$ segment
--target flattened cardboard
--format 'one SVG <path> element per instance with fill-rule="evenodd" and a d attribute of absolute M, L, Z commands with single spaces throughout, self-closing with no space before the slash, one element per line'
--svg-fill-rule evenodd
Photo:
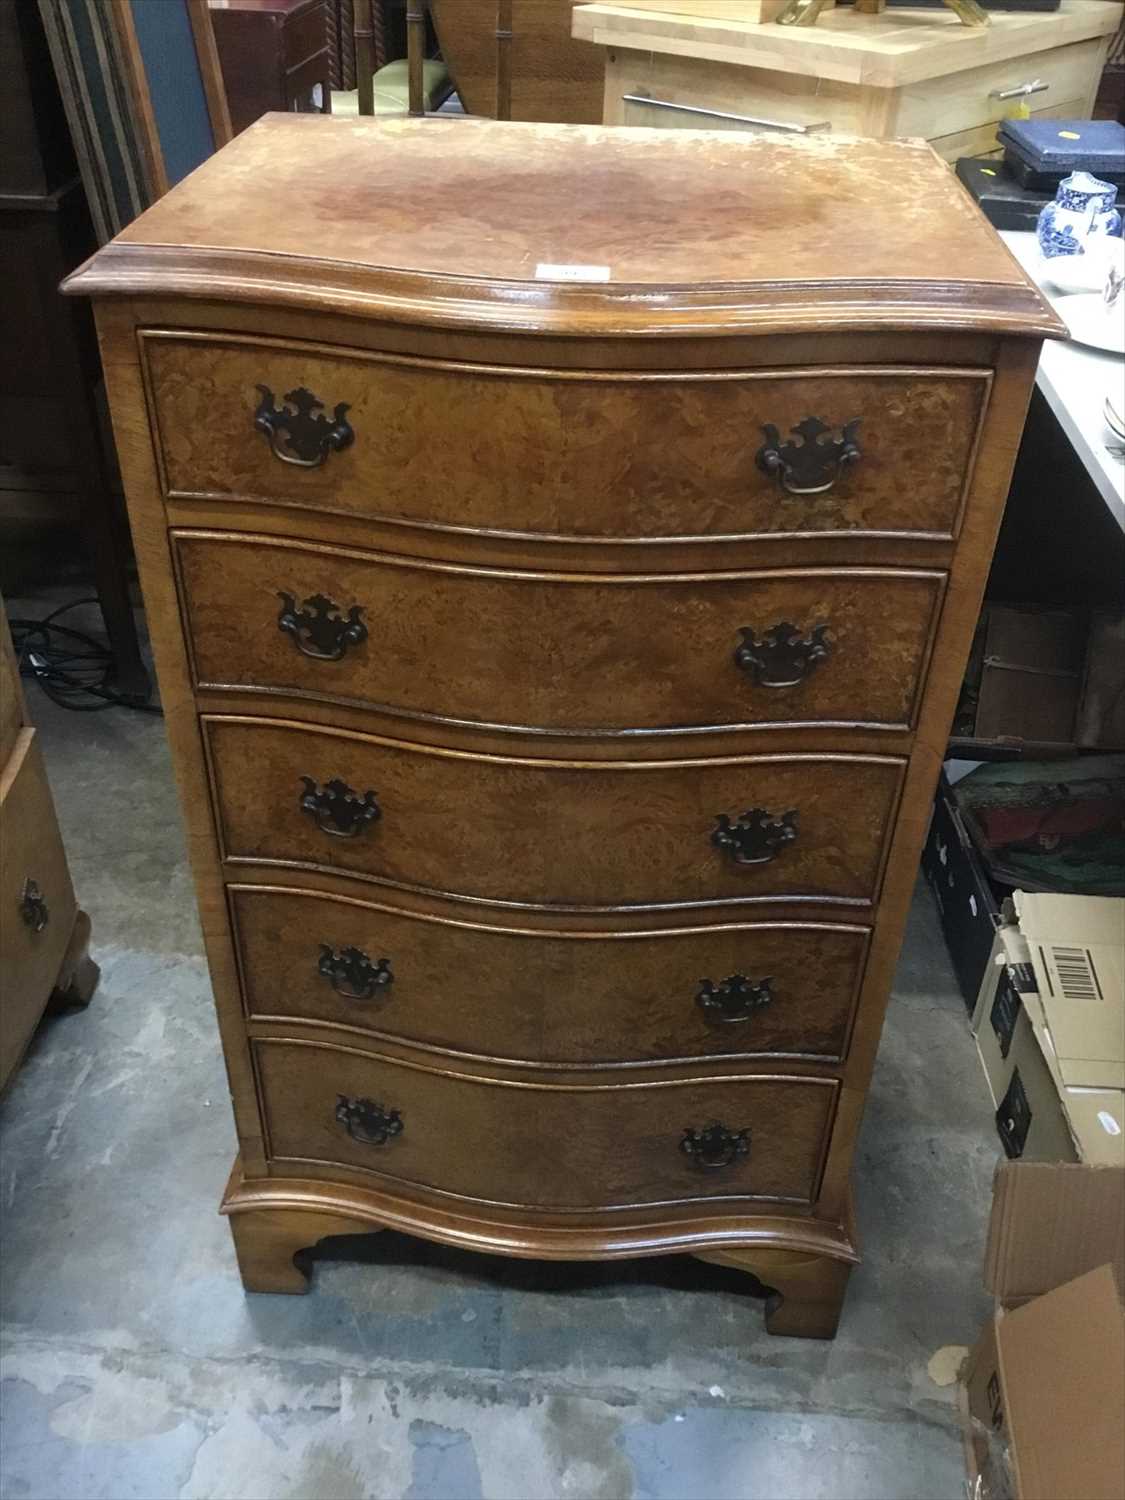
<path fill-rule="evenodd" d="M 1120 1500 L 1125 1491 L 1125 1341 L 1125 1321 L 1113 1269 L 1102 1266 L 1010 1312 L 999 1312 L 971 1355 L 963 1380 L 972 1427 L 968 1448 L 971 1480 L 981 1477 L 978 1493 L 997 1497 L 1011 1494 L 1015 1500 Z"/>
<path fill-rule="evenodd" d="M 1003 1397 L 996 1319 L 992 1318 L 985 1326 L 960 1375 L 961 1410 L 970 1496 L 977 1500 L 1007 1500 L 1014 1495 L 1015 1480 L 1010 1455 L 1005 1403 Z"/>
<path fill-rule="evenodd" d="M 1125 1287 L 1125 1166 L 1095 1166 L 1064 1162 L 1021 1161 L 1002 1161 L 996 1169 L 984 1267 L 984 1287 L 1003 1305 L 1009 1306 L 1049 1291 L 1103 1264 L 1113 1265 L 1121 1285 Z"/>

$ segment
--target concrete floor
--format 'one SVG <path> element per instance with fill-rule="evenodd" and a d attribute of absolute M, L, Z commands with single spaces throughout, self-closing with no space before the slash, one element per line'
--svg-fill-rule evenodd
<path fill-rule="evenodd" d="M 319 1261 L 309 1297 L 243 1296 L 226 1225 L 215 1210 L 236 1148 L 162 721 L 126 710 L 81 715 L 59 710 L 31 689 L 79 899 L 90 910 L 102 982 L 89 1010 L 46 1021 L 0 1109 L 3 1328 L 1 1495 L 7 1499 L 190 1500 L 563 1500 L 959 1500 L 964 1472 L 951 1386 L 932 1381 L 927 1366 L 941 1348 L 970 1343 L 990 1309 L 979 1280 L 996 1143 L 984 1086 L 927 890 L 918 889 L 858 1154 L 856 1186 L 864 1250 L 835 1343 L 777 1340 L 764 1335 L 760 1303 L 736 1291 L 743 1279 L 686 1260 L 571 1269 L 470 1256 L 390 1236 L 348 1243 Z M 58 589 L 8 604 L 38 617 L 66 596 Z"/>

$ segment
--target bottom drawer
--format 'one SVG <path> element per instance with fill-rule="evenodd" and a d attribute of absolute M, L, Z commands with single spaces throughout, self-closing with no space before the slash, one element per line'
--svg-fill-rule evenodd
<path fill-rule="evenodd" d="M 254 1042 L 269 1156 L 274 1163 L 323 1165 L 356 1169 L 483 1202 L 561 1211 L 594 1210 L 724 1198 L 810 1203 L 814 1199 L 837 1100 L 836 1081 L 810 1077 L 717 1077 L 631 1085 L 559 1084 L 441 1072 L 341 1046 L 269 1038 Z"/>
<path fill-rule="evenodd" d="M 43 761 L 33 728 L 22 729 L 6 764 L 0 771 L 0 1087 L 15 1067 L 45 1007 L 67 948 L 76 915 L 76 905 Z"/>

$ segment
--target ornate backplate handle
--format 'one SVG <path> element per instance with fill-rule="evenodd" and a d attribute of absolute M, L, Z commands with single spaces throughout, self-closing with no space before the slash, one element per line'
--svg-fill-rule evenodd
<path fill-rule="evenodd" d="M 680 1150 L 701 1168 L 707 1170 L 719 1170 L 730 1166 L 749 1153 L 750 1139 L 750 1129 L 732 1131 L 716 1120 L 700 1128 L 686 1126 L 680 1142 Z"/>
<path fill-rule="evenodd" d="M 367 1098 L 355 1098 L 338 1094 L 335 1117 L 353 1139 L 363 1144 L 381 1146 L 402 1133 L 404 1127 L 400 1111 L 396 1109 L 387 1109 L 381 1104 Z"/>
<path fill-rule="evenodd" d="M 709 1022 L 720 1024 L 740 1023 L 751 1019 L 754 1013 L 773 1001 L 772 977 L 753 982 L 741 974 L 734 974 L 717 985 L 709 979 L 703 979 L 696 995 L 696 1002 Z"/>
<path fill-rule="evenodd" d="M 367 625 L 361 619 L 365 609 L 358 605 L 351 606 L 346 615 L 336 603 L 322 594 L 310 595 L 298 608 L 295 596 L 283 591 L 277 591 L 282 604 L 278 617 L 278 628 L 283 634 L 288 634 L 302 654 L 315 660 L 338 661 L 343 657 L 350 646 L 362 644 L 368 637 Z"/>
<path fill-rule="evenodd" d="M 26 878 L 19 905 L 19 909 L 22 920 L 33 932 L 38 933 L 44 930 L 49 920 L 49 908 L 36 882 L 30 878 Z"/>
<path fill-rule="evenodd" d="M 388 990 L 394 981 L 389 958 L 373 959 L 357 947 L 347 946 L 337 951 L 327 944 L 321 943 L 317 968 L 320 975 L 329 981 L 333 990 L 346 999 L 365 1001 L 372 1000 L 379 991 Z"/>
<path fill-rule="evenodd" d="M 321 831 L 333 837 L 348 838 L 356 837 L 382 816 L 374 792 L 370 790 L 360 795 L 339 778 L 332 778 L 321 787 L 312 777 L 300 776 L 304 789 L 299 801 L 299 808 L 311 817 Z"/>
<path fill-rule="evenodd" d="M 767 423 L 761 428 L 767 440 L 756 455 L 757 466 L 766 474 L 775 477 L 787 492 L 796 495 L 816 495 L 830 490 L 844 471 L 859 461 L 862 455 L 856 437 L 860 423 L 859 417 L 844 424 L 840 437 L 833 436 L 832 428 L 816 417 L 808 416 L 790 430 L 794 436 L 783 442 L 778 427 Z"/>
<path fill-rule="evenodd" d="M 712 844 L 726 853 L 733 862 L 739 865 L 754 865 L 768 862 L 797 837 L 797 811 L 789 810 L 776 817 L 760 807 L 744 811 L 735 821 L 725 814 L 717 815 L 715 828 L 711 836 Z"/>
<path fill-rule="evenodd" d="M 313 468 L 322 465 L 330 452 L 346 449 L 354 441 L 355 435 L 345 416 L 350 408 L 348 403 L 337 404 L 330 419 L 325 413 L 323 402 L 305 387 L 299 387 L 285 394 L 282 407 L 278 407 L 270 387 L 258 383 L 255 387 L 261 398 L 254 417 L 254 428 L 268 436 L 273 454 L 282 461 L 295 466 Z"/>
<path fill-rule="evenodd" d="M 818 623 L 806 636 L 790 622 L 783 621 L 771 628 L 759 639 L 753 628 L 743 627 L 739 632 L 743 639 L 734 654 L 735 663 L 750 676 L 758 686 L 777 689 L 795 687 L 810 676 L 820 662 L 829 656 L 833 648 L 827 637 L 830 626 Z"/>

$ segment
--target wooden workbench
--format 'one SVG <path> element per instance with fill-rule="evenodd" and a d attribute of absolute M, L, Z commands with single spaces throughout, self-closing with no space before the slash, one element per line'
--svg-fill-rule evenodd
<path fill-rule="evenodd" d="M 672 128 L 746 128 L 762 124 L 793 133 L 816 128 L 877 137 L 922 136 L 949 160 L 994 151 L 996 125 L 1014 105 L 1000 95 L 1038 84 L 1025 100 L 1034 116 L 1089 117 L 1111 37 L 1122 21 L 1121 0 L 1065 0 L 1056 13 L 994 13 L 989 28 L 965 28 L 951 11 L 917 10 L 862 14 L 841 6 L 824 14 L 813 28 L 785 27 L 692 17 L 690 0 L 683 0 L 684 15 L 597 4 L 577 7 L 573 13 L 573 36 L 603 46 L 606 57 L 604 123 Z"/>

